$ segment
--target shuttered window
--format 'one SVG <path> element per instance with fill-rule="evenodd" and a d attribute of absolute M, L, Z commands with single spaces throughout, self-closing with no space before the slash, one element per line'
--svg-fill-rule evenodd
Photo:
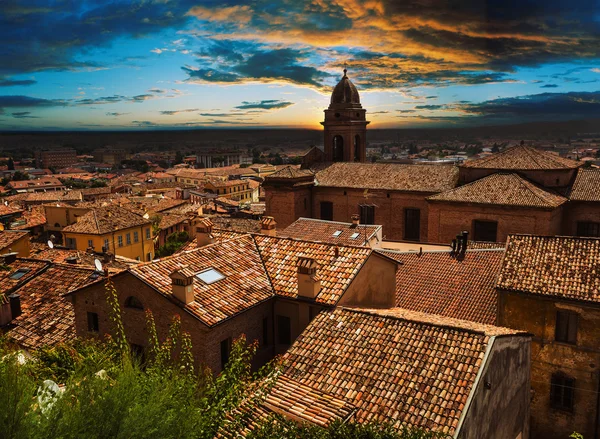
<path fill-rule="evenodd" d="M 556 316 L 555 339 L 557 341 L 572 344 L 576 344 L 577 340 L 577 336 L 578 314 L 570 311 L 558 311 Z"/>

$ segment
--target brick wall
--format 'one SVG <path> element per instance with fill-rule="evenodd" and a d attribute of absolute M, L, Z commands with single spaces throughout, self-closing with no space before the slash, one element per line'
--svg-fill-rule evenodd
<path fill-rule="evenodd" d="M 584 222 L 600 222 L 600 203 L 587 202 L 569 202 L 565 209 L 562 224 L 562 234 L 577 236 L 577 223 L 581 221 Z"/>
<path fill-rule="evenodd" d="M 126 297 L 133 295 L 139 299 L 145 307 L 153 311 L 159 338 L 163 341 L 168 333 L 168 329 L 174 315 L 181 317 L 183 331 L 189 332 L 192 338 L 193 352 L 198 365 L 208 366 L 215 372 L 221 371 L 221 355 L 220 342 L 229 337 L 235 339 L 244 333 L 249 342 L 262 339 L 262 330 L 263 318 L 269 318 L 269 339 L 273 341 L 272 326 L 272 313 L 273 305 L 271 299 L 212 328 L 209 328 L 174 302 L 164 297 L 129 273 L 125 273 L 113 277 L 123 312 L 123 321 L 129 342 L 142 346 L 148 346 L 148 337 L 144 310 L 125 308 Z M 112 325 L 109 318 L 105 296 L 104 284 L 100 283 L 83 289 L 70 296 L 74 299 L 75 322 L 77 337 L 98 337 L 111 332 Z M 273 357 L 273 344 L 265 347 L 261 346 L 254 360 L 254 366 L 259 366 Z M 88 333 L 87 312 L 96 312 L 99 317 L 99 333 Z"/>
<path fill-rule="evenodd" d="M 282 229 L 288 226 L 301 217 L 311 217 L 311 193 L 310 188 L 304 188 L 296 189 L 264 185 L 265 193 L 266 210 L 265 215 L 274 217 L 277 224 L 277 229 Z"/>
<path fill-rule="evenodd" d="M 443 243 L 450 243 L 455 236 L 462 231 L 468 231 L 473 238 L 472 224 L 474 220 L 497 221 L 497 242 L 505 242 L 508 235 L 517 233 L 545 235 L 554 235 L 560 233 L 560 225 L 562 212 L 560 207 L 551 211 L 546 210 L 526 208 L 513 208 L 494 206 L 474 205 L 432 202 L 429 207 L 429 214 L 428 225 L 430 242 Z"/>
<path fill-rule="evenodd" d="M 542 170 L 522 171 L 514 172 L 535 182 L 539 185 L 549 188 L 560 187 L 565 187 L 571 185 L 575 177 L 577 170 L 575 169 L 567 169 L 563 170 Z M 499 172 L 498 170 L 490 169 L 480 169 L 459 167 L 459 183 L 462 185 L 495 173 Z"/>

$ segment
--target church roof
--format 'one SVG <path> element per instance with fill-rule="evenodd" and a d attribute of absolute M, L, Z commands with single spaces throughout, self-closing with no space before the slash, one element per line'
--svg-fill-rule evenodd
<path fill-rule="evenodd" d="M 428 197 L 427 201 L 436 201 L 513 206 L 541 208 L 554 208 L 566 202 L 566 198 L 542 188 L 514 173 L 496 173 L 454 189 Z"/>
<path fill-rule="evenodd" d="M 458 177 L 458 168 L 450 165 L 435 165 L 380 163 L 337 162 L 320 169 L 316 173 L 317 186 L 330 187 L 389 190 L 436 193 L 455 188 Z"/>
<path fill-rule="evenodd" d="M 461 166 L 467 168 L 508 170 L 545 170 L 574 169 L 580 167 L 583 163 L 561 157 L 557 155 L 528 146 L 524 145 L 517 145 L 506 149 L 501 152 L 482 158 L 468 161 Z"/>
<path fill-rule="evenodd" d="M 331 96 L 330 107 L 328 108 L 361 108 L 360 99 L 358 91 L 354 84 L 350 80 L 347 75 L 347 70 L 344 68 L 344 75 L 335 87 Z"/>

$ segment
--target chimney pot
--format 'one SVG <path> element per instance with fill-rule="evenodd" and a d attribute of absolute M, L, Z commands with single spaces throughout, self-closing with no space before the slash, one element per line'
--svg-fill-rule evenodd
<path fill-rule="evenodd" d="M 298 256 L 297 265 L 298 296 L 311 299 L 315 299 L 321 288 L 321 283 L 317 273 L 318 269 L 318 263 L 312 258 L 302 256 Z"/>
<path fill-rule="evenodd" d="M 170 276 L 172 283 L 172 290 L 173 296 L 186 305 L 194 301 L 194 288 L 193 286 L 194 274 L 187 265 L 172 272 Z"/>
<path fill-rule="evenodd" d="M 353 214 L 351 218 L 352 220 L 352 225 L 354 226 L 358 226 L 360 223 L 360 216 L 357 214 Z"/>
<path fill-rule="evenodd" d="M 198 247 L 203 247 L 210 244 L 214 243 L 214 238 L 212 234 L 213 226 L 212 221 L 208 218 L 199 218 L 192 222 L 196 229 L 196 241 Z"/>
<path fill-rule="evenodd" d="M 469 232 L 467 231 L 463 231 L 462 234 L 462 240 L 461 253 L 463 256 L 466 252 L 468 244 L 468 240 Z"/>
<path fill-rule="evenodd" d="M 272 216 L 263 216 L 260 221 L 261 225 L 261 233 L 270 236 L 276 236 L 276 222 Z"/>
<path fill-rule="evenodd" d="M 21 309 L 21 305 L 20 294 L 17 293 L 13 293 L 8 296 L 10 305 L 11 313 L 12 318 L 13 320 L 20 316 L 22 312 Z"/>

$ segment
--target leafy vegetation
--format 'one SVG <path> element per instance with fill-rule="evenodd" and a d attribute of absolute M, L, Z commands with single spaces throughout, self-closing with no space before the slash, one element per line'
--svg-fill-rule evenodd
<path fill-rule="evenodd" d="M 106 294 L 115 336 L 99 341 L 82 340 L 43 349 L 28 359 L 5 340 L 0 340 L 0 427 L 3 439 L 31 438 L 177 438 L 212 439 L 219 432 L 229 435 L 224 425 L 238 425 L 235 408 L 264 394 L 274 382 L 281 365 L 276 361 L 253 374 L 250 366 L 257 344 L 247 344 L 243 336 L 233 343 L 231 355 L 224 371 L 215 376 L 209 370 L 197 371 L 193 359 L 190 335 L 183 331 L 179 317 L 173 319 L 168 335 L 163 342 L 159 341 L 152 312 L 146 312 L 149 346 L 143 358 L 135 355 L 126 339 L 116 290 L 111 281 L 107 279 Z M 359 425 L 351 423 L 335 423 L 327 429 L 295 423 L 275 415 L 260 425 L 248 438 L 363 439 L 431 439 L 443 437 L 438 434 L 415 430 L 398 431 L 387 425 Z"/>
<path fill-rule="evenodd" d="M 166 243 L 162 246 L 157 249 L 155 255 L 159 258 L 172 255 L 182 247 L 188 242 L 189 238 L 188 234 L 185 232 L 175 232 L 167 238 Z"/>

